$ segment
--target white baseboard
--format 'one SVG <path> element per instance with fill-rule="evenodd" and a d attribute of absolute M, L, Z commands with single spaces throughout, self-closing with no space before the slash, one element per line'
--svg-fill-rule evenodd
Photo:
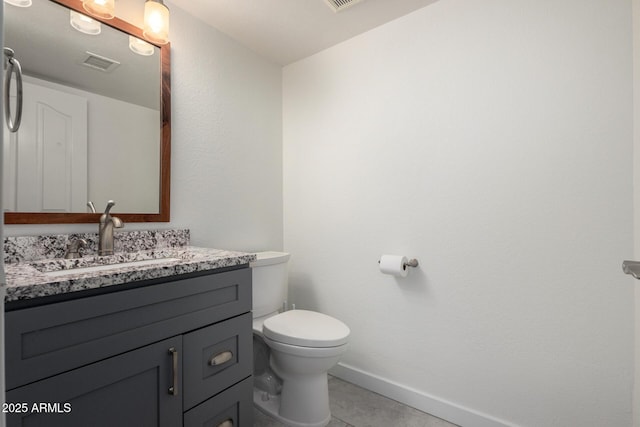
<path fill-rule="evenodd" d="M 516 425 L 439 398 L 432 396 L 420 391 L 364 371 L 349 365 L 340 363 L 329 371 L 334 376 L 357 385 L 361 387 L 445 420 L 463 427 L 517 427 Z"/>

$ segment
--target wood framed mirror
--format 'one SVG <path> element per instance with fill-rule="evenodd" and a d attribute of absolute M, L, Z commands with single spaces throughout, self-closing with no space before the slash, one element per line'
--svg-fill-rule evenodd
<path fill-rule="evenodd" d="M 169 222 L 170 216 L 171 92 L 170 85 L 170 44 L 158 45 L 148 42 L 149 51 L 141 53 L 129 45 L 135 41 L 145 40 L 141 29 L 119 18 L 104 20 L 89 16 L 100 25 L 100 34 L 81 33 L 72 23 L 74 11 L 86 16 L 81 0 L 36 0 L 29 9 L 5 5 L 5 46 L 12 48 L 23 69 L 25 98 L 21 130 L 11 135 L 4 125 L 3 170 L 3 202 L 6 224 L 96 223 L 109 200 L 117 202 L 111 212 L 126 222 Z M 81 106 L 73 109 L 75 116 L 62 110 L 71 104 Z M 62 99 L 49 102 L 54 93 L 64 92 Z M 90 200 L 95 205 L 96 213 L 91 213 L 87 205 Z"/>

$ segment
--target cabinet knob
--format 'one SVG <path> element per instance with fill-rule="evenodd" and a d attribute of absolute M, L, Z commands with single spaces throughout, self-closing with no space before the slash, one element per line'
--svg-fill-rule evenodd
<path fill-rule="evenodd" d="M 233 427 L 233 420 L 230 418 L 226 420 L 217 425 L 217 427 Z"/>
<path fill-rule="evenodd" d="M 209 364 L 211 366 L 218 366 L 228 362 L 233 359 L 233 352 L 229 350 L 225 350 L 227 351 L 223 351 L 216 354 L 210 359 Z"/>

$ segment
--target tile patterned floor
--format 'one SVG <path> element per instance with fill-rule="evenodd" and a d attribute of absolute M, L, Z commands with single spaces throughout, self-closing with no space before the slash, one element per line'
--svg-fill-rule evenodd
<path fill-rule="evenodd" d="M 455 425 L 425 413 L 339 379 L 329 376 L 329 390 L 332 419 L 327 427 L 456 427 Z M 254 427 L 283 427 L 283 424 L 271 418 L 254 408 Z"/>

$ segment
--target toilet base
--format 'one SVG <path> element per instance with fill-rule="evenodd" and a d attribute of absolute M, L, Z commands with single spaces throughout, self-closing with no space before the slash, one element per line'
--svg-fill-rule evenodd
<path fill-rule="evenodd" d="M 324 427 L 331 421 L 331 415 L 329 414 L 327 418 L 317 423 L 301 423 L 284 418 L 279 414 L 280 402 L 280 395 L 271 395 L 265 391 L 258 389 L 254 387 L 253 392 L 253 397 L 254 405 L 261 411 L 267 415 L 283 423 L 288 426 L 295 427 Z"/>

